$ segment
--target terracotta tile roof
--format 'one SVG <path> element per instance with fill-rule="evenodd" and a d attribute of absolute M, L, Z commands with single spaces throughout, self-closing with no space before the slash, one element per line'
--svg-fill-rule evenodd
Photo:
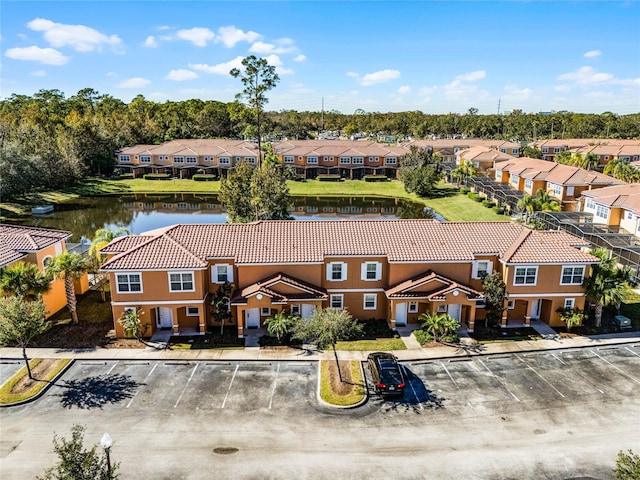
<path fill-rule="evenodd" d="M 475 146 L 457 152 L 457 155 L 462 159 L 472 161 L 492 161 L 497 162 L 511 160 L 518 157 L 503 153 L 495 149 L 483 146 Z"/>
<path fill-rule="evenodd" d="M 324 300 L 328 298 L 328 294 L 324 288 L 312 285 L 296 278 L 280 273 L 250 285 L 241 290 L 236 291 L 231 301 L 232 304 L 245 304 L 248 298 L 259 293 L 269 296 L 272 300 L 272 303 L 287 303 L 293 300 L 306 300 L 315 299 Z M 283 292 L 278 291 L 278 284 L 284 284 L 299 289 L 299 293 Z"/>
<path fill-rule="evenodd" d="M 447 294 L 451 293 L 457 290 L 461 291 L 466 294 L 469 299 L 482 299 L 484 294 L 466 285 L 457 282 L 447 277 L 437 274 L 431 270 L 425 273 L 417 276 L 387 289 L 385 293 L 388 298 L 427 298 L 430 300 L 441 300 L 445 298 Z M 415 291 L 421 287 L 431 288 L 428 290 Z"/>
<path fill-rule="evenodd" d="M 71 232 L 34 227 L 29 227 L 4 224 L 0 224 L 0 266 L 5 265 L 23 257 L 27 252 L 35 252 L 71 237 Z"/>
<path fill-rule="evenodd" d="M 598 172 L 589 171 L 576 167 L 564 165 L 549 161 L 525 157 L 522 157 L 500 163 L 496 168 L 527 179 L 536 180 L 544 180 L 552 183 L 569 186 L 596 185 L 614 185 L 624 183 L 618 180 Z"/>
<path fill-rule="evenodd" d="M 502 260 L 506 263 L 527 264 L 533 264 L 550 263 L 554 264 L 577 263 L 598 263 L 600 260 L 578 249 L 571 247 L 567 249 L 562 237 L 558 235 L 550 235 L 546 233 L 533 231 L 529 231 L 519 239 L 509 251 L 505 253 Z"/>
<path fill-rule="evenodd" d="M 177 225 L 158 232 L 157 237 L 116 256 L 102 266 L 104 270 L 205 268 L 208 259 L 231 259 L 237 264 L 323 263 L 327 257 L 354 256 L 384 256 L 391 262 L 472 261 L 477 253 L 494 252 L 502 258 L 510 249 L 515 251 L 525 233 L 554 248 L 552 252 L 539 249 L 531 252 L 539 263 L 554 262 L 561 258 L 563 262 L 590 262 L 594 258 L 562 242 L 561 238 L 530 231 L 520 224 L 503 222 L 451 222 L 441 223 L 435 220 L 345 220 L 324 222 L 312 221 L 270 221 L 247 224 L 221 224 Z M 510 261 L 519 262 L 520 257 L 514 253 Z"/>
<path fill-rule="evenodd" d="M 116 254 L 125 252 L 154 238 L 154 236 L 148 235 L 127 235 L 129 236 L 118 237 L 100 250 L 101 254 Z"/>
<path fill-rule="evenodd" d="M 583 197 L 592 198 L 595 203 L 610 207 L 617 207 L 640 214 L 640 183 L 628 184 L 611 186 L 582 192 Z"/>

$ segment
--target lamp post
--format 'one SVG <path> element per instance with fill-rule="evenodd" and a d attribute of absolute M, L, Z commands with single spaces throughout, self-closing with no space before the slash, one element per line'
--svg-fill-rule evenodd
<path fill-rule="evenodd" d="M 105 452 L 107 461 L 107 474 L 108 474 L 107 478 L 110 480 L 112 479 L 111 465 L 110 458 L 110 449 L 112 445 L 112 437 L 108 433 L 104 433 L 102 437 L 100 442 Z"/>

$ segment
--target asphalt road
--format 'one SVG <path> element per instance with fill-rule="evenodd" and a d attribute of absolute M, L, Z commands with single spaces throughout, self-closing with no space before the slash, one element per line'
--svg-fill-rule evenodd
<path fill-rule="evenodd" d="M 387 402 L 373 395 L 365 405 L 351 410 L 335 410 L 322 405 L 317 401 L 317 366 L 316 362 L 114 361 L 77 361 L 46 395 L 32 404 L 0 410 L 0 477 L 4 480 L 33 478 L 56 461 L 52 451 L 53 432 L 66 436 L 74 423 L 87 425 L 86 442 L 97 443 L 105 430 L 114 438 L 111 458 L 121 463 L 121 479 L 302 478 L 322 479 L 415 478 L 550 479 L 611 478 L 617 452 L 622 449 L 640 450 L 640 343 L 623 346 L 561 350 L 557 351 L 403 363 L 409 381 L 403 398 Z"/>

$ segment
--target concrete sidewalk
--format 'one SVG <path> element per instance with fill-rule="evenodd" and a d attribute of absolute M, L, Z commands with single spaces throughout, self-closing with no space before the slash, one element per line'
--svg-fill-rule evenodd
<path fill-rule="evenodd" d="M 235 361 L 239 360 L 306 361 L 314 361 L 333 358 L 332 350 L 320 351 L 311 346 L 300 349 L 266 349 L 254 347 L 230 350 L 219 349 L 199 350 L 169 350 L 160 345 L 139 349 L 111 349 L 107 348 L 87 349 L 28 348 L 27 353 L 30 358 L 60 358 L 114 360 L 218 360 Z M 572 348 L 597 347 L 640 342 L 640 331 L 615 334 L 561 338 L 556 335 L 542 340 L 528 341 L 508 341 L 483 345 L 463 343 L 459 345 L 412 348 L 393 352 L 399 360 L 410 361 L 498 354 L 532 352 Z M 339 351 L 338 356 L 343 359 L 365 360 L 369 351 Z M 0 359 L 22 359 L 22 351 L 17 348 L 0 348 Z"/>

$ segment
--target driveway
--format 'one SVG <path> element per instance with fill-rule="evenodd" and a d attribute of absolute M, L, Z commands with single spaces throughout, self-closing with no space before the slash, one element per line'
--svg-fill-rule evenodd
<path fill-rule="evenodd" d="M 56 460 L 51 451 L 53 432 L 66 435 L 74 422 L 87 425 L 86 442 L 97 443 L 105 430 L 113 436 L 112 459 L 121 462 L 122 479 L 292 478 L 521 478 L 526 479 L 611 478 L 617 451 L 630 448 L 640 453 L 640 343 L 614 347 L 560 350 L 552 352 L 475 357 L 469 360 L 440 360 L 402 363 L 410 380 L 403 399 L 385 402 L 373 395 L 363 407 L 350 410 L 327 409 L 316 401 L 317 364 L 313 362 L 117 361 L 77 361 L 60 382 L 41 399 L 29 405 L 1 410 L 0 469 L 3 478 L 33 478 Z"/>

